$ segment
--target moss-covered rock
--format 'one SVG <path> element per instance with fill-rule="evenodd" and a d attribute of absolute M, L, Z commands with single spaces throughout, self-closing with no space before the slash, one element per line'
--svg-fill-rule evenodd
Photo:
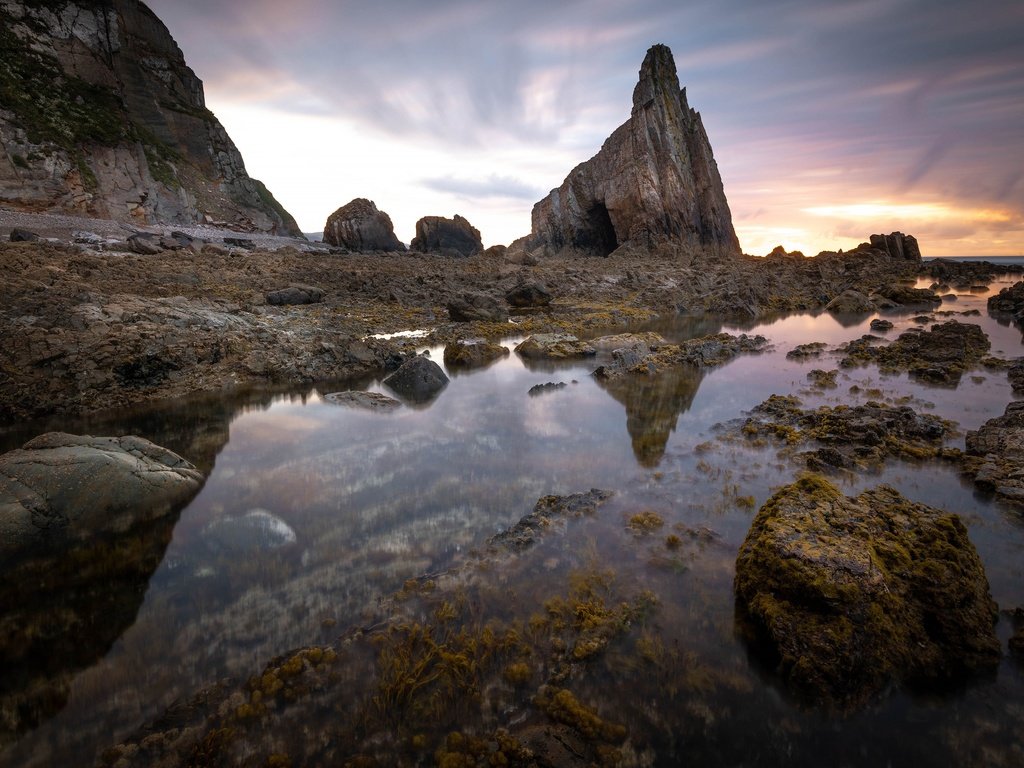
<path fill-rule="evenodd" d="M 959 516 L 907 500 L 893 488 L 884 485 L 849 499 L 821 476 L 807 475 L 774 494 L 759 511 L 737 556 L 735 584 L 738 626 L 752 645 L 769 648 L 778 673 L 792 690 L 813 703 L 843 710 L 863 704 L 893 681 L 920 683 L 956 680 L 999 664 L 1000 648 L 994 632 L 997 610 L 980 560 Z"/>
<path fill-rule="evenodd" d="M 868 336 L 850 342 L 842 349 L 846 356 L 839 362 L 842 367 L 853 367 L 873 362 L 885 373 L 909 372 L 911 377 L 927 382 L 955 385 L 965 371 L 979 364 L 990 348 L 989 339 L 978 325 L 949 321 L 934 325 L 927 331 L 912 329 L 903 333 L 892 344 L 876 345 L 877 338 Z"/>

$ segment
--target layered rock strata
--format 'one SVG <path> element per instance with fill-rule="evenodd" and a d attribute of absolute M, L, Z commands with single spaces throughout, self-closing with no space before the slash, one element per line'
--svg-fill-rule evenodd
<path fill-rule="evenodd" d="M 20 211 L 73 213 L 136 223 L 218 224 L 238 229 L 301 236 L 298 225 L 261 182 L 249 177 L 239 151 L 217 118 L 206 107 L 202 85 L 163 23 L 140 0 L 57 0 L 45 3 L 4 0 L 0 9 L 0 204 Z"/>
<path fill-rule="evenodd" d="M 597 155 L 573 169 L 561 186 L 535 205 L 532 212 L 532 233 L 524 244 L 529 250 L 545 247 L 550 251 L 572 250 L 603 257 L 626 243 L 647 247 L 668 241 L 737 256 L 740 252 L 722 182 L 700 115 L 688 106 L 685 90 L 680 90 L 674 59 L 668 46 L 655 45 L 647 52 L 634 93 L 631 117 L 606 140 Z"/>
<path fill-rule="evenodd" d="M 373 201 L 363 198 L 357 198 L 335 211 L 327 220 L 324 231 L 324 241 L 332 245 L 359 252 L 374 251 L 404 251 L 405 247 L 395 235 L 392 221 L 387 213 L 379 210 Z"/>

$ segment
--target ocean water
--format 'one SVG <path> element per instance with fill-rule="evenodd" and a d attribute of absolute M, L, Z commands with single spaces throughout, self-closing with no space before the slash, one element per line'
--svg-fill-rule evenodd
<path fill-rule="evenodd" d="M 90 626 L 60 624 L 61 612 L 86 610 L 64 602 L 59 582 L 26 606 L 8 591 L 5 611 L 74 636 L 28 671 L 37 686 L 48 679 L 57 693 L 33 702 L 18 734 L 7 733 L 0 764 L 15 766 L 89 765 L 105 750 L 215 680 L 244 681 L 296 647 L 331 644 L 381 620 L 383 601 L 424 575 L 449 584 L 439 573 L 477 563 L 452 622 L 467 629 L 493 622 L 524 628 L 589 573 L 618 601 L 650 593 L 655 603 L 563 682 L 578 699 L 624 729 L 639 765 L 1020 765 L 1024 751 L 1020 728 L 1024 681 L 1020 664 L 1006 657 L 994 676 L 949 691 L 888 691 L 858 711 L 836 716 L 795 699 L 736 632 L 732 585 L 735 556 L 759 505 L 800 470 L 778 447 L 727 439 L 728 426 L 773 394 L 796 394 L 807 407 L 884 399 L 952 419 L 960 429 L 948 445 L 963 446 L 963 433 L 1002 413 L 1014 396 L 1004 374 L 986 370 L 970 371 L 957 386 L 934 387 L 869 367 L 839 370 L 837 389 L 815 390 L 807 382 L 810 369 L 836 369 L 835 346 L 868 333 L 872 315 L 848 320 L 805 312 L 741 327 L 722 321 L 682 318 L 655 326 L 671 341 L 721 331 L 763 334 L 772 347 L 711 370 L 676 370 L 643 385 L 604 386 L 590 375 L 605 359 L 535 364 L 511 355 L 482 370 L 458 374 L 432 403 L 383 413 L 346 409 L 323 400 L 330 387 L 290 392 L 253 392 L 59 425 L 68 431 L 140 434 L 185 455 L 211 473 L 199 496 L 161 529 L 148 533 L 129 569 L 120 571 Z M 1013 628 L 1008 611 L 1024 606 L 1024 517 L 975 491 L 949 464 L 891 461 L 879 472 L 838 479 L 847 495 L 887 482 L 910 498 L 960 513 L 984 564 L 993 597 L 1003 611 L 996 631 L 1004 645 Z M 398 712 L 387 734 L 401 762 L 427 761 L 452 727 L 488 728 L 536 717 L 531 701 L 552 664 L 535 653 L 530 683 L 523 690 L 496 683 L 482 691 L 480 707 L 438 711 L 431 731 L 413 707 Z M 491 536 L 515 524 L 543 495 L 585 492 L 594 487 L 615 492 L 597 514 L 567 523 L 525 553 L 481 566 L 479 552 Z M 310 732 L 333 732 L 342 711 L 373 691 L 380 658 L 354 645 L 348 689 L 323 696 L 324 705 L 283 704 L 275 717 L 287 724 L 291 705 Z M 1024 356 L 1021 330 L 986 315 L 986 297 L 1014 281 L 1005 277 L 984 292 L 962 292 L 939 308 L 985 329 L 997 357 Z M 800 362 L 785 358 L 794 345 L 817 341 L 829 345 L 822 359 Z M 292 728 L 282 742 L 331 762 L 302 728 Z M 651 534 L 633 532 L 626 523 L 640 511 L 654 513 L 663 523 Z M 916 325 L 921 309 L 884 315 L 896 325 L 887 338 Z M 54 424 L 28 425 L 4 437 L 6 450 Z M 566 387 L 531 397 L 531 386 L 562 381 Z M 367 380 L 365 389 L 389 394 L 381 381 Z M 440 363 L 443 348 L 427 350 Z"/>

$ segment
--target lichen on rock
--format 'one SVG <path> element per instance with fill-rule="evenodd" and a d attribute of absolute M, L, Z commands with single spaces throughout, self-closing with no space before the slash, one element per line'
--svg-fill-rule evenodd
<path fill-rule="evenodd" d="M 810 703 L 842 711 L 858 707 L 883 691 L 889 683 L 930 684 L 953 682 L 997 666 L 1002 653 L 994 631 L 997 612 L 980 559 L 959 516 L 911 501 L 884 484 L 850 499 L 821 476 L 806 475 L 775 493 L 759 511 L 738 553 L 734 587 L 737 600 L 737 627 L 748 642 L 766 656 L 789 688 Z"/>

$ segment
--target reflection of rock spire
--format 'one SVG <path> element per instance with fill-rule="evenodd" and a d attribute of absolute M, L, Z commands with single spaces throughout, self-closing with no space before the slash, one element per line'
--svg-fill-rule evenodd
<path fill-rule="evenodd" d="M 653 376 L 631 375 L 606 381 L 598 380 L 602 387 L 615 399 L 625 406 L 626 414 L 626 425 L 638 463 L 645 467 L 652 468 L 658 466 L 664 454 L 668 440 L 675 429 L 679 415 L 689 410 L 705 373 L 701 368 L 682 364 Z"/>

